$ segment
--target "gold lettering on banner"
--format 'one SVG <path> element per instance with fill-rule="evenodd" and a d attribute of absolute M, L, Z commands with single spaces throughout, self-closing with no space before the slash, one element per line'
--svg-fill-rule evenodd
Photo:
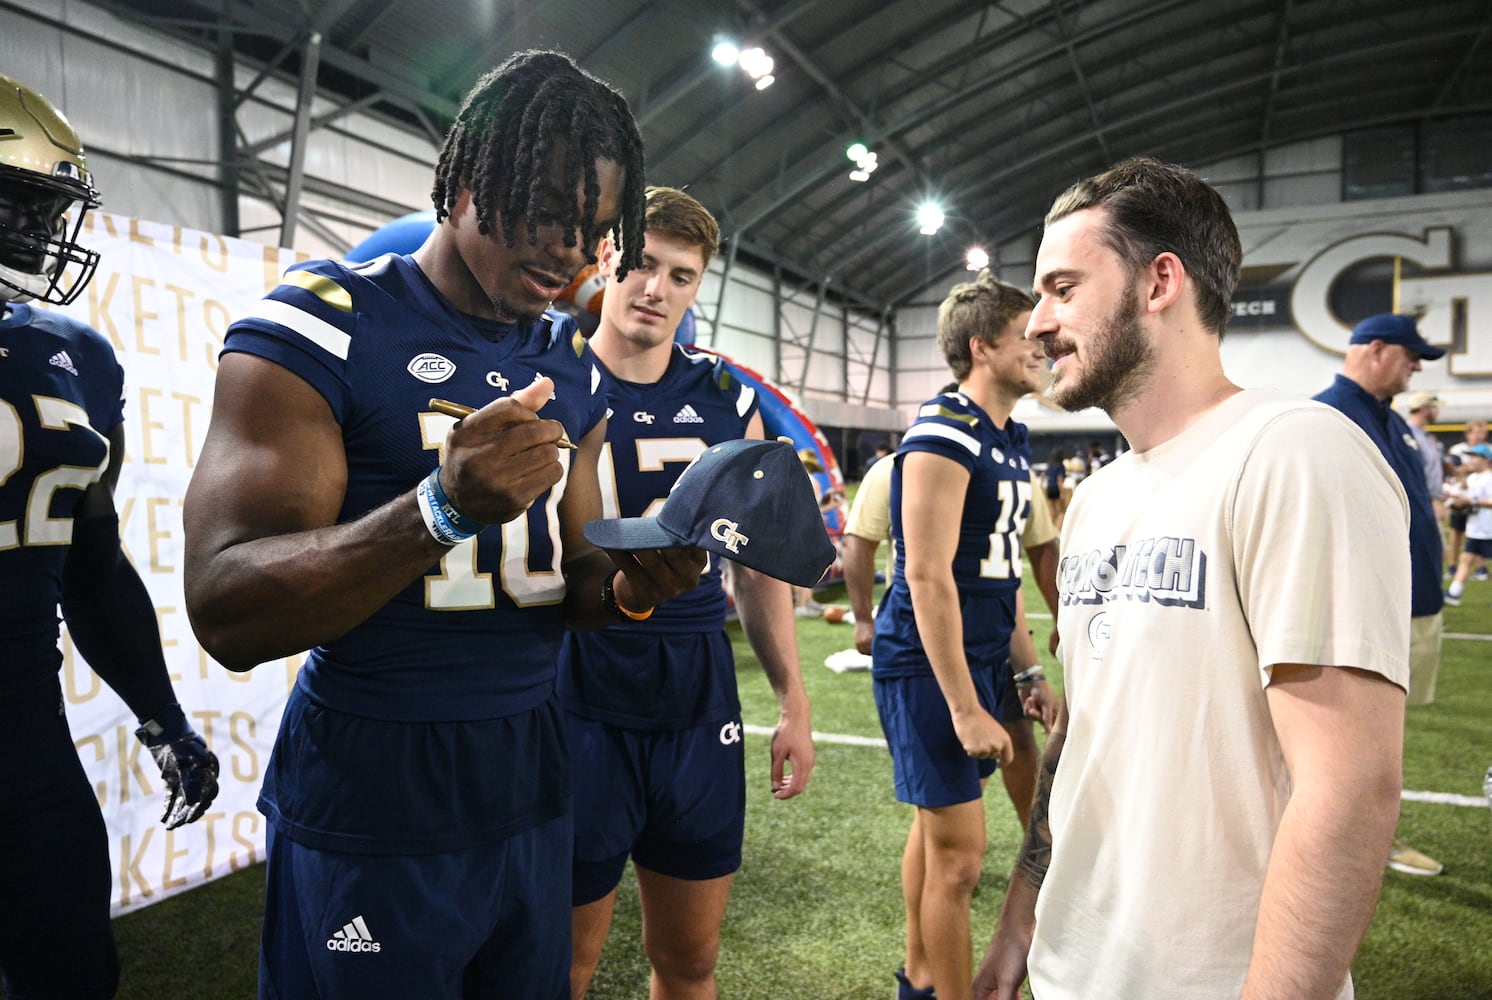
<path fill-rule="evenodd" d="M 203 401 L 200 396 L 192 395 L 172 390 L 171 397 L 181 403 L 181 422 L 183 434 L 183 444 L 185 461 L 188 468 L 194 468 L 196 455 L 192 421 L 193 407 L 201 405 Z"/>
<path fill-rule="evenodd" d="M 150 551 L 150 567 L 152 573 L 174 573 L 176 569 L 175 565 L 166 563 L 162 560 L 160 541 L 173 538 L 173 533 L 166 528 L 160 527 L 156 515 L 157 507 L 173 505 L 173 499 L 162 497 L 147 497 L 145 503 L 146 509 L 147 535 Z"/>
<path fill-rule="evenodd" d="M 213 270 L 223 273 L 228 271 L 230 260 L 228 246 L 223 236 L 214 234 L 203 234 L 200 239 L 200 250 L 203 263 Z"/>
<path fill-rule="evenodd" d="M 189 854 L 189 848 L 176 849 L 176 830 L 164 830 L 165 843 L 163 865 L 161 873 L 161 886 L 163 890 L 182 888 L 187 884 L 188 879 L 184 876 L 173 877 L 172 872 L 176 858 L 186 858 Z"/>
<path fill-rule="evenodd" d="M 130 726 L 122 725 L 116 727 L 116 745 L 119 780 L 119 803 L 131 801 L 131 777 L 138 784 L 142 796 L 149 796 L 153 790 L 147 775 L 140 765 L 143 745 L 134 735 Z"/>
<path fill-rule="evenodd" d="M 116 273 L 109 273 L 105 281 L 93 280 L 87 287 L 87 295 L 89 311 L 88 324 L 108 337 L 116 352 L 122 352 L 126 349 L 110 314 L 113 297 L 118 287 L 120 275 Z"/>
<path fill-rule="evenodd" d="M 146 880 L 141 866 L 154 833 L 154 827 L 147 827 L 141 837 L 139 851 L 132 852 L 132 838 L 128 833 L 121 836 L 118 870 L 120 882 L 120 907 L 129 905 L 132 898 L 131 889 L 132 885 L 138 885 L 141 897 L 148 899 L 154 896 L 154 890 Z"/>
<path fill-rule="evenodd" d="M 224 714 L 220 711 L 205 709 L 197 709 L 190 713 L 191 717 L 196 723 L 195 727 L 204 740 L 211 746 L 217 741 L 214 733 L 214 722 Z"/>
<path fill-rule="evenodd" d="M 101 681 L 93 671 L 84 667 L 69 633 L 64 629 L 62 633 L 63 681 L 64 697 L 69 704 L 82 704 L 90 701 L 100 693 L 102 686 Z"/>
<path fill-rule="evenodd" d="M 205 862 L 202 873 L 204 880 L 212 878 L 215 865 L 216 831 L 216 824 L 218 820 L 225 818 L 226 814 L 222 812 L 207 812 L 193 825 L 204 832 L 205 838 Z"/>
<path fill-rule="evenodd" d="M 175 313 L 178 348 L 177 358 L 185 363 L 189 358 L 187 311 L 188 299 L 195 299 L 197 292 L 191 289 L 167 282 L 163 286 L 164 290 L 174 298 L 176 306 Z"/>
<path fill-rule="evenodd" d="M 257 752 L 253 742 L 257 728 L 257 721 L 252 714 L 245 712 L 236 712 L 229 715 L 228 724 L 230 740 L 235 749 L 230 764 L 230 771 L 236 780 L 246 783 L 258 783 L 260 768 Z M 247 767 L 242 767 L 241 763 L 247 761 Z"/>
<path fill-rule="evenodd" d="M 145 329 L 160 317 L 157 312 L 146 312 L 142 297 L 142 290 L 147 287 L 154 289 L 156 281 L 152 278 L 135 275 L 132 279 L 132 299 L 134 310 L 134 324 L 136 352 L 143 355 L 160 355 L 160 348 L 149 346 L 145 343 L 144 337 Z"/>
<path fill-rule="evenodd" d="M 231 312 L 222 302 L 210 299 L 204 302 L 203 311 L 204 321 L 208 335 L 203 346 L 206 364 L 210 371 L 216 371 L 218 364 L 218 357 L 223 346 L 227 329 L 231 322 Z"/>
<path fill-rule="evenodd" d="M 150 420 L 150 401 L 164 396 L 163 390 L 149 387 L 141 387 L 139 391 L 139 408 L 141 416 L 140 427 L 140 434 L 144 452 L 143 461 L 147 464 L 167 464 L 167 459 L 163 452 L 156 449 L 154 442 L 153 431 L 166 429 L 166 423 Z"/>
<path fill-rule="evenodd" d="M 246 851 L 246 858 L 240 858 L 237 852 L 230 856 L 230 869 L 235 872 L 258 862 L 258 849 L 254 840 L 259 831 L 262 818 L 258 812 L 240 812 L 235 815 L 232 826 L 234 841 Z M 248 833 L 242 832 L 247 820 Z"/>
<path fill-rule="evenodd" d="M 280 263 L 279 248 L 266 245 L 263 249 L 263 262 L 264 290 L 266 294 L 279 284 L 283 269 Z"/>
<path fill-rule="evenodd" d="M 106 756 L 106 747 L 102 735 L 93 734 L 74 740 L 75 749 L 81 753 L 86 745 L 94 751 L 94 761 L 103 762 Z M 96 799 L 101 809 L 105 804 L 107 796 L 107 784 L 101 781 L 94 784 Z"/>
<path fill-rule="evenodd" d="M 155 243 L 154 239 L 143 234 L 140 229 L 140 220 L 132 217 L 129 221 L 128 237 L 130 241 L 150 247 L 154 247 Z"/>
<path fill-rule="evenodd" d="M 178 609 L 174 606 L 156 606 L 155 611 L 163 650 L 168 650 L 179 646 L 179 640 L 167 637 L 169 633 L 165 623 L 165 616 L 177 614 Z M 180 673 L 169 668 L 174 657 L 167 655 L 168 676 L 173 683 L 180 683 L 182 679 Z"/>

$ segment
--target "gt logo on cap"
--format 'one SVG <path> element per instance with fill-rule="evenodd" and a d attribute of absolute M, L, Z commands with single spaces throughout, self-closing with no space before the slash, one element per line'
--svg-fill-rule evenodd
<path fill-rule="evenodd" d="M 739 546 L 749 543 L 749 538 L 738 531 L 738 523 L 722 517 L 715 520 L 711 526 L 711 536 L 722 542 L 731 553 L 739 553 Z"/>

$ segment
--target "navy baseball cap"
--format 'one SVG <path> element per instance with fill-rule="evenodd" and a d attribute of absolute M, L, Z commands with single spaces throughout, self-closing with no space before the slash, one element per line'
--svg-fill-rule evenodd
<path fill-rule="evenodd" d="M 656 516 L 592 520 L 584 526 L 585 537 L 599 548 L 622 551 L 696 546 L 788 583 L 806 587 L 816 585 L 835 557 L 835 549 L 827 534 L 812 483 L 790 441 L 740 439 L 706 448 L 681 474 Z"/>
<path fill-rule="evenodd" d="M 1402 345 L 1417 354 L 1424 360 L 1436 360 L 1445 355 L 1445 350 L 1431 345 L 1420 336 L 1415 319 L 1411 316 L 1389 313 L 1371 316 L 1357 324 L 1351 334 L 1349 344 L 1366 344 L 1378 339 L 1385 343 Z"/>

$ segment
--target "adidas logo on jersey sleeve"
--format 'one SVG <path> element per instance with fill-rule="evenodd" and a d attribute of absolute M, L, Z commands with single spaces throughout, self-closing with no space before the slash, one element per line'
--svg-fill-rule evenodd
<path fill-rule="evenodd" d="M 326 942 L 327 949 L 331 951 L 377 953 L 381 951 L 381 944 L 374 940 L 362 916 L 360 914 L 333 934 Z"/>
<path fill-rule="evenodd" d="M 79 374 L 68 353 L 64 350 L 58 352 L 49 358 L 49 364 L 60 368 L 77 377 Z"/>

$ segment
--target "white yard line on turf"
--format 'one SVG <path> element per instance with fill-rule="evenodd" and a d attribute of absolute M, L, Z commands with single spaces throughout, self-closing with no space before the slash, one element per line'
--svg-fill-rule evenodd
<path fill-rule="evenodd" d="M 1401 798 L 1406 801 L 1422 802 L 1467 807 L 1489 808 L 1489 801 L 1483 797 L 1411 790 L 1401 791 Z M 885 739 L 847 734 L 824 733 L 815 731 L 812 735 L 816 743 L 885 749 L 887 745 Z M 747 724 L 742 726 L 747 734 L 755 736 L 772 736 L 773 727 Z"/>

